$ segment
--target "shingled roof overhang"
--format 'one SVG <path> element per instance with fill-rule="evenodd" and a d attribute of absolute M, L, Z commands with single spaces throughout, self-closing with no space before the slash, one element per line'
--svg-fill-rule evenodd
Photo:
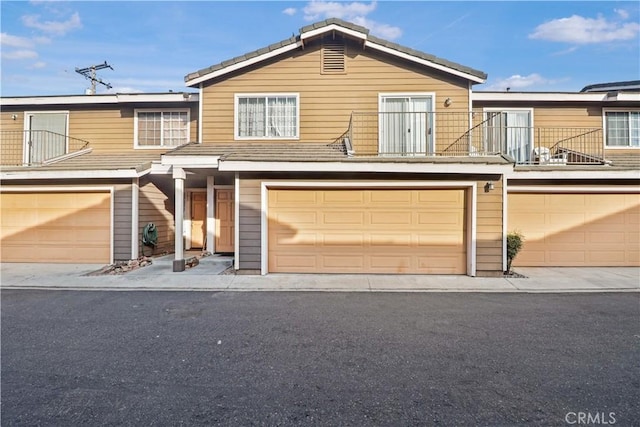
<path fill-rule="evenodd" d="M 261 62 L 303 47 L 305 41 L 327 33 L 338 32 L 348 37 L 360 40 L 365 48 L 374 49 L 416 64 L 441 71 L 464 78 L 474 83 L 484 83 L 487 77 L 484 72 L 419 51 L 376 37 L 369 34 L 369 30 L 364 27 L 338 19 L 332 18 L 300 28 L 300 34 L 251 52 L 189 74 L 185 78 L 186 86 L 193 87 L 201 83 Z"/>
<path fill-rule="evenodd" d="M 150 173 L 154 163 L 159 164 L 160 158 L 160 153 L 139 153 L 123 155 L 119 154 L 104 154 L 90 153 L 53 163 L 34 166 L 0 166 L 0 179 L 5 180 L 38 179 L 79 179 L 110 178 L 114 179 L 125 178 L 136 178 Z"/>
<path fill-rule="evenodd" d="M 162 165 L 192 169 L 215 168 L 223 172 L 327 172 L 354 173 L 358 172 L 405 173 L 440 173 L 463 174 L 475 173 L 486 174 L 496 174 L 505 173 L 512 169 L 512 161 L 501 156 L 466 156 L 454 157 L 436 156 L 396 157 L 366 156 L 349 156 L 343 143 L 306 143 L 302 144 L 280 143 L 272 143 L 200 144 L 194 143 L 183 146 L 166 153 L 162 157 Z"/>

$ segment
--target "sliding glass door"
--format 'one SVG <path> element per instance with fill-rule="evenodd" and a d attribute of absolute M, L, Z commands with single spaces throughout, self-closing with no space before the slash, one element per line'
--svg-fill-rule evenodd
<path fill-rule="evenodd" d="M 421 156 L 433 153 L 433 140 L 432 136 L 434 124 L 432 109 L 433 102 L 430 95 L 407 96 L 385 95 L 380 98 L 381 110 L 379 124 L 380 133 L 379 138 L 379 154 L 384 155 Z"/>
<path fill-rule="evenodd" d="M 532 140 L 531 111 L 527 110 L 507 110 L 503 111 L 485 111 L 485 149 L 487 153 L 498 153 L 505 154 L 513 158 L 520 163 L 529 161 L 531 156 L 533 147 Z"/>

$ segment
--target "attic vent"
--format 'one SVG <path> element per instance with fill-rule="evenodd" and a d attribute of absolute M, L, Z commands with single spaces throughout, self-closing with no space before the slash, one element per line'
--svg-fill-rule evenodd
<path fill-rule="evenodd" d="M 322 74 L 328 74 L 345 73 L 345 45 L 340 41 L 324 41 L 322 49 Z"/>

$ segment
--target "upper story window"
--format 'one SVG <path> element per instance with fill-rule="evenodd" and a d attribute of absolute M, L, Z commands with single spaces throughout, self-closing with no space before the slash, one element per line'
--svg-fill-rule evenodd
<path fill-rule="evenodd" d="M 235 96 L 235 139 L 299 139 L 299 94 L 273 94 L 266 95 L 240 94 Z"/>
<path fill-rule="evenodd" d="M 606 146 L 610 148 L 635 147 L 640 147 L 640 111 L 605 111 Z"/>
<path fill-rule="evenodd" d="M 190 138 L 189 131 L 190 113 L 188 109 L 178 109 L 174 110 L 135 110 L 135 147 L 142 148 L 175 147 L 188 143 Z"/>

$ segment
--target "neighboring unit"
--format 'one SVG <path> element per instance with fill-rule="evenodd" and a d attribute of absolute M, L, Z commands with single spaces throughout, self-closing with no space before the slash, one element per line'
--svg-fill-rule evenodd
<path fill-rule="evenodd" d="M 371 36 L 366 28 L 333 18 L 301 29 L 299 35 L 185 76 L 187 87 L 198 88 L 198 94 L 109 95 L 2 99 L 2 261 L 71 261 L 58 256 L 62 247 L 82 248 L 72 257 L 100 263 L 141 255 L 141 229 L 151 221 L 161 230 L 158 251 L 175 251 L 174 272 L 185 269 L 185 248 L 234 253 L 236 270 L 258 273 L 348 273 L 501 275 L 506 267 L 505 235 L 515 229 L 525 235 L 525 246 L 515 265 L 574 266 L 640 266 L 639 238 L 640 194 L 640 93 L 625 91 L 561 93 L 475 92 L 471 88 L 487 79 L 483 72 Z"/>
<path fill-rule="evenodd" d="M 145 250 L 140 243 L 142 228 L 149 222 L 155 223 L 159 229 L 158 244 L 154 252 L 173 251 L 174 240 L 173 189 L 170 172 L 160 165 L 160 155 L 169 149 L 184 144 L 197 137 L 198 95 L 185 93 L 156 94 L 30 97 L 2 98 L 1 167 L 2 188 L 0 193 L 2 242 L 2 262 L 52 262 L 105 263 L 136 258 Z M 145 253 L 150 254 L 153 248 L 147 248 Z"/>

